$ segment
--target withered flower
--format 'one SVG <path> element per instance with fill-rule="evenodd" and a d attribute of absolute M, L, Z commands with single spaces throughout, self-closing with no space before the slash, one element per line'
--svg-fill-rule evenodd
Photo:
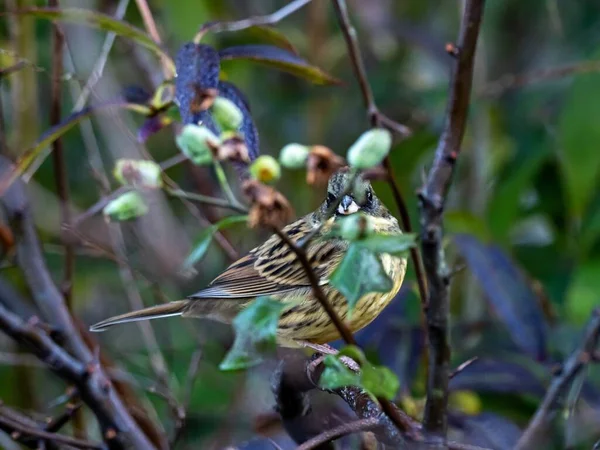
<path fill-rule="evenodd" d="M 256 180 L 251 179 L 244 182 L 242 188 L 245 194 L 251 200 L 251 205 L 248 222 L 250 227 L 263 226 L 280 228 L 289 223 L 292 218 L 294 213 L 293 209 L 285 196 L 273 188 L 263 184 Z"/>
<path fill-rule="evenodd" d="M 309 185 L 326 185 L 328 182 L 332 174 L 345 165 L 345 160 L 327 147 L 320 145 L 316 145 L 311 148 L 307 161 L 307 175 L 306 180 Z"/>
<path fill-rule="evenodd" d="M 190 105 L 190 113 L 197 113 L 208 110 L 213 104 L 218 95 L 218 90 L 213 88 L 204 89 L 194 84 L 192 87 L 194 91 L 194 96 Z"/>
<path fill-rule="evenodd" d="M 222 141 L 216 150 L 216 158 L 221 161 L 226 160 L 236 162 L 242 162 L 248 164 L 250 163 L 248 149 L 244 139 L 238 133 L 224 133 L 221 135 Z"/>

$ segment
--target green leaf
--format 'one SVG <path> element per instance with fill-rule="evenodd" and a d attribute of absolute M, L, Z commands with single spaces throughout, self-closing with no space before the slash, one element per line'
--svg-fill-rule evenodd
<path fill-rule="evenodd" d="M 356 386 L 362 389 L 374 397 L 383 397 L 390 400 L 395 397 L 400 386 L 398 378 L 388 367 L 372 365 L 363 356 L 360 371 L 359 373 L 353 372 L 342 362 L 340 358 L 348 353 L 343 349 L 336 355 L 329 355 L 325 357 L 324 362 L 325 368 L 320 378 L 319 383 L 322 388 L 332 390 L 348 386 Z"/>
<path fill-rule="evenodd" d="M 215 234 L 220 230 L 227 228 L 233 225 L 247 221 L 247 215 L 237 215 L 235 216 L 230 216 L 223 219 L 202 231 L 195 241 L 192 250 L 185 260 L 183 266 L 184 270 L 188 270 L 194 266 L 198 261 L 202 259 L 209 247 Z"/>
<path fill-rule="evenodd" d="M 598 305 L 598 293 L 600 289 L 600 259 L 592 259 L 578 266 L 573 274 L 573 278 L 568 288 L 566 296 L 566 310 L 568 318 L 572 321 L 581 325 L 587 322 L 592 312 Z"/>
<path fill-rule="evenodd" d="M 164 59 L 169 66 L 171 73 L 175 74 L 175 66 L 171 58 L 162 47 L 158 44 L 144 31 L 131 25 L 126 22 L 116 19 L 108 15 L 91 10 L 79 8 L 30 8 L 18 12 L 21 14 L 30 15 L 37 18 L 67 22 L 87 25 L 101 30 L 115 33 L 116 35 L 129 38 L 140 45 L 145 47 Z"/>
<path fill-rule="evenodd" d="M 597 119 L 600 115 L 600 74 L 591 73 L 578 76 L 573 83 L 561 116 L 560 125 L 560 150 L 564 183 L 568 198 L 567 204 L 575 218 L 581 219 L 598 185 L 600 178 L 600 151 L 598 151 L 598 143 L 600 139 L 600 130 Z"/>
<path fill-rule="evenodd" d="M 400 386 L 400 383 L 397 377 L 391 370 L 384 366 L 375 366 L 369 363 L 361 366 L 361 384 L 364 389 L 377 397 L 383 397 L 391 401 L 396 395 Z"/>
<path fill-rule="evenodd" d="M 347 386 L 361 386 L 360 375 L 351 370 L 339 359 L 339 355 L 327 355 L 323 362 L 325 368 L 319 380 L 319 385 L 325 389 L 332 390 Z"/>
<path fill-rule="evenodd" d="M 366 294 L 372 292 L 389 292 L 393 286 L 393 282 L 387 275 L 380 259 L 376 253 L 356 243 L 352 243 L 343 259 L 333 273 L 330 280 L 331 285 L 346 297 L 351 312 L 357 302 Z"/>
<path fill-rule="evenodd" d="M 240 370 L 259 364 L 263 359 L 263 355 L 267 352 L 275 350 L 277 329 L 280 315 L 286 305 L 269 297 L 263 296 L 257 298 L 239 313 L 232 322 L 235 332 L 235 342 L 219 366 L 221 370 L 227 371 Z"/>
<path fill-rule="evenodd" d="M 416 233 L 411 233 L 409 234 L 374 234 L 356 242 L 357 246 L 375 253 L 386 253 L 395 256 L 402 256 L 409 250 L 416 245 Z"/>
<path fill-rule="evenodd" d="M 243 45 L 241 46 L 229 47 L 219 51 L 219 56 L 221 60 L 244 59 L 254 61 L 295 75 L 317 84 L 341 84 L 341 81 L 330 75 L 287 50 L 278 47 L 266 45 Z"/>
<path fill-rule="evenodd" d="M 50 152 L 44 152 L 54 141 L 62 136 L 81 121 L 96 112 L 100 110 L 111 108 L 118 108 L 131 110 L 146 115 L 150 114 L 150 109 L 146 106 L 138 104 L 113 101 L 85 108 L 71 115 L 61 122 L 45 131 L 40 137 L 34 146 L 25 151 L 16 164 L 7 175 L 0 183 L 0 195 L 2 195 L 13 182 L 27 170 L 33 166 L 38 167 L 48 155 Z"/>

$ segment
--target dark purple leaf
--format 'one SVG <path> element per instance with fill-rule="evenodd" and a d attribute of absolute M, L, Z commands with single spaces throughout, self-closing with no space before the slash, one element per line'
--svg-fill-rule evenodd
<path fill-rule="evenodd" d="M 215 126 L 207 111 L 199 111 L 193 106 L 197 104 L 199 95 L 207 89 L 218 89 L 220 65 L 218 53 L 211 46 L 189 42 L 180 47 L 176 59 L 176 68 L 177 72 L 176 85 L 176 99 L 179 105 L 181 117 L 184 124 L 197 123 L 201 121 L 215 132 Z"/>
<path fill-rule="evenodd" d="M 455 237 L 455 241 L 468 266 L 479 282 L 494 311 L 507 328 L 514 342 L 523 350 L 538 360 L 542 361 L 546 358 L 547 328 L 544 317 L 536 296 L 524 274 L 519 270 L 515 264 L 501 249 L 494 245 L 485 245 L 472 235 L 460 234 Z"/>
<path fill-rule="evenodd" d="M 461 415 L 451 413 L 448 418 L 449 426 L 460 433 L 462 436 L 461 442 L 472 445 L 497 450 L 513 450 L 521 434 L 520 428 L 515 424 L 507 419 L 495 414 L 485 412 L 475 416 Z"/>
<path fill-rule="evenodd" d="M 449 387 L 451 391 L 468 390 L 479 392 L 488 392 L 532 395 L 542 397 L 547 389 L 542 379 L 530 368 L 515 362 L 483 358 L 477 360 L 455 375 L 450 381 Z M 547 370 L 544 368 L 540 368 L 540 373 Z M 537 363 L 530 362 L 532 365 Z"/>
<path fill-rule="evenodd" d="M 220 81 L 218 85 L 219 91 L 219 95 L 229 99 L 242 111 L 244 119 L 239 130 L 243 135 L 247 146 L 250 160 L 255 160 L 259 155 L 259 139 L 257 130 L 251 115 L 248 102 L 244 95 L 236 86 L 231 83 L 223 81 Z"/>
<path fill-rule="evenodd" d="M 337 79 L 309 63 L 295 54 L 285 49 L 279 47 L 267 45 L 243 45 L 241 46 L 229 47 L 219 51 L 220 60 L 245 59 L 253 61 L 284 71 L 288 72 L 312 82 L 316 84 L 339 84 L 342 82 Z"/>

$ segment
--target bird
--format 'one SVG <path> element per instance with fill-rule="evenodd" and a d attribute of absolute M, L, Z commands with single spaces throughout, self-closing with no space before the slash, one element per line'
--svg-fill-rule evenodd
<path fill-rule="evenodd" d="M 339 332 L 313 293 L 310 281 L 296 255 L 276 233 L 263 243 L 232 264 L 203 289 L 187 298 L 111 317 L 92 326 L 91 331 L 98 332 L 114 325 L 141 320 L 178 316 L 210 319 L 231 324 L 236 315 L 257 297 L 268 296 L 286 304 L 279 318 L 277 334 L 279 346 L 294 347 L 299 343 L 326 344 L 339 338 Z M 329 283 L 329 279 L 349 248 L 350 242 L 330 232 L 341 218 L 360 213 L 367 215 L 374 232 L 385 234 L 402 234 L 398 222 L 376 195 L 369 181 L 360 176 L 356 176 L 346 167 L 334 173 L 329 180 L 325 201 L 315 210 L 281 229 L 290 240 L 300 246 L 309 234 L 315 234 L 305 245 L 306 256 L 330 304 L 353 334 L 373 321 L 398 293 L 403 281 L 407 264 L 406 258 L 383 253 L 379 254 L 384 270 L 393 283 L 389 292 L 371 292 L 360 298 L 351 313 L 345 297 Z M 348 189 L 349 183 L 353 183 L 352 189 Z"/>

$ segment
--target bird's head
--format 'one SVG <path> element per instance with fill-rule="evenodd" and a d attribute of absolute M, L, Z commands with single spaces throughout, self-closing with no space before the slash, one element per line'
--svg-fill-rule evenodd
<path fill-rule="evenodd" d="M 347 193 L 347 187 L 352 181 L 352 175 L 348 168 L 342 168 L 331 176 L 328 184 L 327 197 L 319 209 L 319 213 L 322 219 L 327 219 L 326 216 L 331 207 L 339 201 L 338 205 L 333 215 L 336 218 L 347 216 L 359 212 L 375 217 L 382 217 L 387 218 L 392 216 L 376 195 L 369 181 L 359 176 L 354 180 L 354 187 Z"/>

